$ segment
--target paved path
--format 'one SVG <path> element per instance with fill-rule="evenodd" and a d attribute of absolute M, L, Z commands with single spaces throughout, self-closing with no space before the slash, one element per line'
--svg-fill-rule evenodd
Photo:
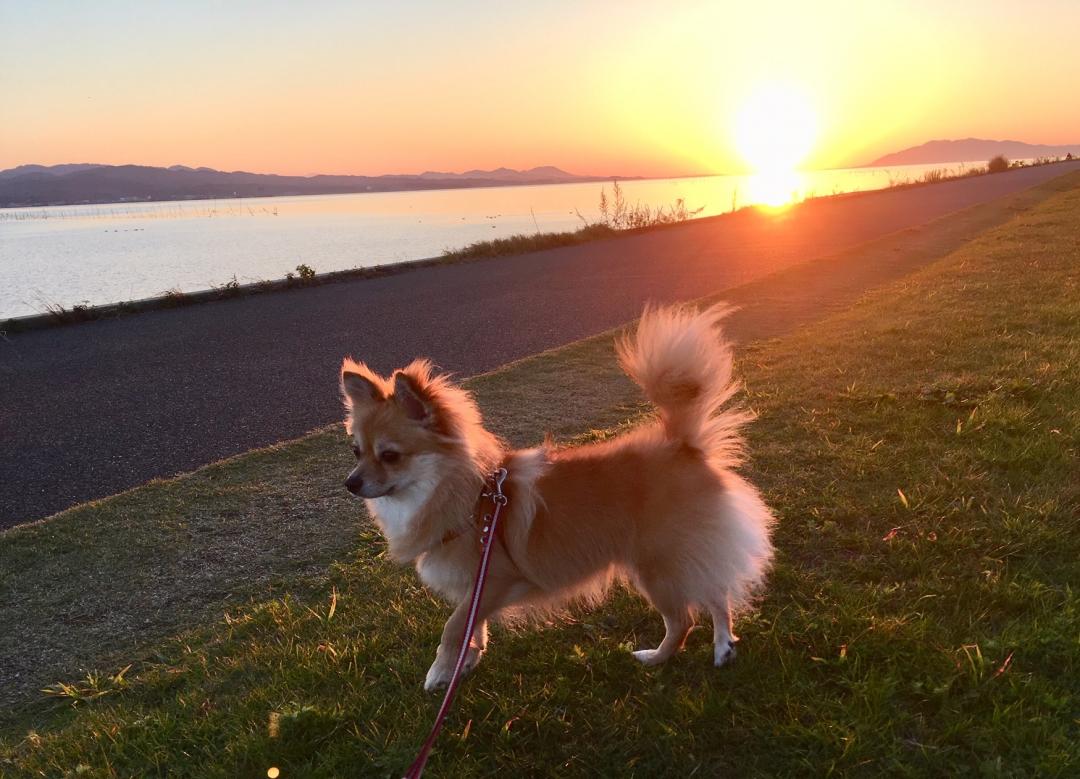
<path fill-rule="evenodd" d="M 1073 162 L 915 188 L 811 202 L 778 218 L 747 212 L 606 241 L 484 262 L 419 269 L 388 277 L 264 295 L 23 334 L 0 340 L 0 528 L 43 517 L 79 502 L 109 495 L 156 477 L 167 477 L 221 458 L 298 435 L 342 417 L 335 376 L 343 354 L 352 354 L 385 371 L 421 354 L 464 376 L 613 327 L 636 317 L 643 302 L 687 299 L 739 285 L 786 267 L 1024 189 L 1080 167 Z"/>

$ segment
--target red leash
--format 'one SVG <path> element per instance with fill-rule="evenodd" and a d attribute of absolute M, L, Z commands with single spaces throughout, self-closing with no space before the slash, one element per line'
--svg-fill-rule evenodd
<path fill-rule="evenodd" d="M 404 779 L 420 779 L 422 773 L 434 744 L 447 716 L 459 683 L 473 633 L 488 571 L 490 555 L 500 513 L 507 500 L 501 489 L 507 477 L 506 468 L 499 468 L 490 478 L 487 491 L 481 494 L 481 498 L 490 498 L 494 505 L 493 513 L 485 515 L 481 541 L 482 553 L 471 598 L 471 603 L 460 650 L 454 670 L 432 728 L 417 757 L 404 775 Z"/>

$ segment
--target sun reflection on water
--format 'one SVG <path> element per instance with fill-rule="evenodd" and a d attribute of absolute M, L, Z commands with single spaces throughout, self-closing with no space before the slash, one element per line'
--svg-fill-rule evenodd
<path fill-rule="evenodd" d="M 754 174 L 748 177 L 747 184 L 747 195 L 748 203 L 756 205 L 763 205 L 775 208 L 787 206 L 800 201 L 804 196 L 803 192 L 805 187 L 802 175 L 793 170 L 766 170 Z"/>

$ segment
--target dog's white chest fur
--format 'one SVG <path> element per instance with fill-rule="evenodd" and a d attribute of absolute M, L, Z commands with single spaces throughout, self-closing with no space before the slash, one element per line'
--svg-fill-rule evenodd
<path fill-rule="evenodd" d="M 414 518 L 431 497 L 437 487 L 439 479 L 439 456 L 435 454 L 424 454 L 415 456 L 411 471 L 414 480 L 405 488 L 394 494 L 366 501 L 368 508 L 387 538 L 391 542 L 409 533 Z"/>
<path fill-rule="evenodd" d="M 463 568 L 459 557 L 450 555 L 444 550 L 437 550 L 422 556 L 417 562 L 416 570 L 424 584 L 444 597 L 455 602 L 463 600 L 468 596 L 473 584 L 471 568 Z"/>

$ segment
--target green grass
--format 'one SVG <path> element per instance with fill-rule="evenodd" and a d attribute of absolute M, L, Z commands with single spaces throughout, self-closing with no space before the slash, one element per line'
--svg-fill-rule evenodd
<path fill-rule="evenodd" d="M 618 232 L 610 227 L 598 224 L 584 226 L 574 231 L 556 232 L 538 232 L 534 234 L 518 234 L 503 238 L 475 242 L 459 249 L 448 249 L 443 252 L 442 259 L 450 261 L 472 260 L 525 253 L 584 243 L 615 236 Z"/>
<path fill-rule="evenodd" d="M 744 348 L 739 363 L 748 402 L 761 416 L 749 431 L 751 462 L 746 469 L 780 516 L 777 565 L 758 612 L 739 621 L 740 657 L 729 669 L 713 670 L 707 631 L 693 634 L 687 651 L 660 670 L 641 669 L 625 650 L 659 640 L 661 623 L 638 599 L 620 591 L 603 610 L 571 617 L 548 628 L 494 632 L 490 654 L 464 687 L 430 766 L 431 776 L 530 775 L 1075 775 L 1080 768 L 1080 504 L 1080 222 L 1080 186 L 1066 190 L 919 272 L 867 295 L 854 306 L 781 338 Z M 0 537 L 0 617 L 31 635 L 35 614 L 49 623 L 52 646 L 34 633 L 42 652 L 109 646 L 112 659 L 88 678 L 74 674 L 10 718 L 0 748 L 0 769 L 9 775 L 170 776 L 262 776 L 274 764 L 284 776 L 399 775 L 422 740 L 438 702 L 419 689 L 447 610 L 382 555 L 383 544 L 338 487 L 350 458 L 339 433 L 326 433 L 215 465 L 178 481 L 157 483 Z M 600 438 L 644 413 L 640 400 L 614 368 L 608 337 L 542 355 L 471 382 L 495 428 L 520 443 L 534 441 L 545 427 L 564 439 Z M 236 581 L 273 597 L 229 605 L 225 617 L 145 646 L 136 641 L 146 627 L 205 617 L 203 603 L 226 603 Z M 10 633 L 0 636 L 0 659 L 21 658 Z M 119 576 L 139 598 L 132 608 L 109 581 Z M 22 658 L 17 673 L 32 674 L 32 658 Z"/>

